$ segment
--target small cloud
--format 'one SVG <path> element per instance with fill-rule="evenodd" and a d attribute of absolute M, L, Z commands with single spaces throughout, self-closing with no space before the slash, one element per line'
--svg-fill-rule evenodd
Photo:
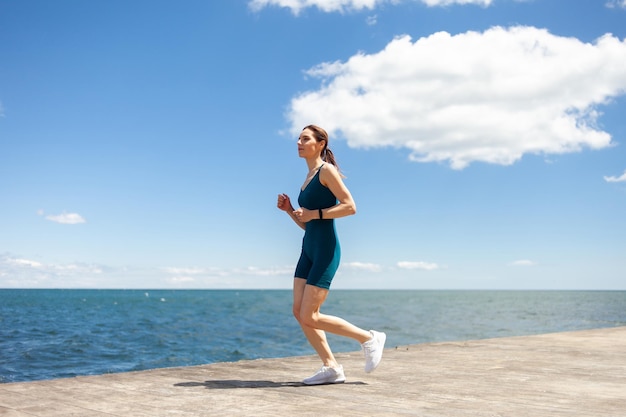
<path fill-rule="evenodd" d="M 194 278 L 186 276 L 183 276 L 179 277 L 173 277 L 169 279 L 170 282 L 175 283 L 183 283 L 194 282 L 195 280 Z"/>
<path fill-rule="evenodd" d="M 274 6 L 290 9 L 293 14 L 297 16 L 303 10 L 310 7 L 315 7 L 323 12 L 329 13 L 334 12 L 343 13 L 353 11 L 359 11 L 365 9 L 371 10 L 386 3 L 397 4 L 398 0 L 249 0 L 248 4 L 251 10 L 257 12 L 267 7 Z M 460 5 L 472 4 L 485 7 L 490 6 L 493 0 L 419 0 L 424 4 L 430 7 L 444 7 L 457 4 Z"/>
<path fill-rule="evenodd" d="M 54 271 L 58 275 L 75 275 L 86 274 L 99 275 L 103 273 L 103 269 L 101 266 L 90 264 L 79 263 L 77 264 L 70 264 L 48 265 L 48 268 Z"/>
<path fill-rule="evenodd" d="M 603 177 L 605 181 L 610 183 L 617 182 L 626 182 L 626 169 L 622 175 L 618 177 L 614 176 L 605 176 Z"/>
<path fill-rule="evenodd" d="M 377 15 L 371 15 L 373 16 L 368 16 L 366 19 L 366 24 L 369 26 L 373 26 L 377 24 Z"/>
<path fill-rule="evenodd" d="M 159 269 L 169 275 L 171 275 L 169 281 L 176 283 L 190 282 L 215 277 L 226 277 L 232 275 L 231 271 L 226 270 L 221 268 L 213 267 L 204 268 L 200 267 L 166 267 Z"/>
<path fill-rule="evenodd" d="M 283 268 L 263 268 L 250 266 L 244 269 L 236 269 L 231 272 L 237 275 L 242 274 L 242 275 L 265 276 L 277 276 L 289 274 L 293 272 L 293 267 Z"/>
<path fill-rule="evenodd" d="M 350 269 L 361 270 L 372 272 L 380 272 L 383 268 L 379 265 L 374 263 L 354 262 L 349 262 L 342 265 L 345 267 Z"/>
<path fill-rule="evenodd" d="M 0 286 L 17 287 L 27 288 L 28 287 L 79 287 L 88 282 L 106 273 L 105 267 L 96 264 L 84 263 L 46 263 L 21 257 L 13 256 L 9 254 L 0 254 L 0 277 L 4 277 L 0 282 Z"/>
<path fill-rule="evenodd" d="M 49 215 L 45 217 L 46 219 L 57 223 L 64 224 L 77 224 L 86 223 L 86 220 L 80 215 L 76 213 L 67 213 L 63 212 L 62 214 L 56 215 Z M 43 211 L 39 210 L 38 214 L 43 216 Z"/>
<path fill-rule="evenodd" d="M 619 8 L 626 9 L 626 0 L 608 0 L 605 4 L 606 7 L 611 8 Z"/>
<path fill-rule="evenodd" d="M 191 281 L 193 276 L 201 278 L 212 277 L 226 277 L 247 275 L 250 276 L 277 276 L 289 274 L 293 272 L 293 267 L 282 267 L 284 268 L 275 267 L 263 268 L 252 266 L 244 268 L 232 268 L 232 269 L 212 267 L 208 268 L 190 267 L 173 267 L 161 268 L 165 273 L 173 275 L 178 282 L 185 281 L 183 280 Z"/>
<path fill-rule="evenodd" d="M 536 264 L 536 263 L 530 260 L 517 260 L 509 264 L 511 266 L 523 266 L 521 267 L 535 266 Z"/>
<path fill-rule="evenodd" d="M 212 288 L 268 288 L 272 287 L 279 288 L 283 288 L 290 285 L 291 281 L 284 278 L 293 278 L 293 266 L 284 267 L 277 266 L 273 267 L 263 267 L 251 266 L 239 268 L 235 267 L 230 268 L 226 267 L 173 267 L 159 268 L 160 272 L 166 274 L 161 281 L 177 287 Z"/>
<path fill-rule="evenodd" d="M 178 275 L 194 275 L 205 274 L 209 272 L 205 269 L 192 267 L 188 268 L 167 267 L 162 269 L 169 274 Z"/>
<path fill-rule="evenodd" d="M 44 266 L 39 262 L 26 259 L 16 258 L 6 258 L 5 260 L 6 264 L 7 264 L 19 267 L 40 268 Z"/>
<path fill-rule="evenodd" d="M 493 0 L 422 0 L 420 1 L 430 7 L 445 7 L 456 4 L 461 5 L 465 5 L 469 4 L 472 5 L 476 5 L 486 7 L 490 6 Z"/>
<path fill-rule="evenodd" d="M 397 262 L 397 267 L 404 269 L 415 270 L 413 269 L 425 270 L 430 271 L 440 269 L 439 264 L 420 261 L 414 262 L 405 261 Z"/>

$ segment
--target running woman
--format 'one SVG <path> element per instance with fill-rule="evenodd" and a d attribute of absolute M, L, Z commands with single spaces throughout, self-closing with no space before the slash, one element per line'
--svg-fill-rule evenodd
<path fill-rule="evenodd" d="M 311 124 L 303 129 L 297 142 L 299 156 L 305 159 L 309 170 L 298 198 L 299 208 L 295 210 L 287 194 L 278 194 L 277 207 L 287 213 L 295 223 L 305 231 L 301 255 L 295 270 L 293 289 L 293 313 L 309 342 L 323 362 L 322 368 L 313 375 L 303 380 L 305 385 L 312 385 L 342 383 L 346 380 L 343 368 L 336 360 L 327 341 L 326 332 L 354 339 L 360 343 L 365 356 L 365 372 L 372 372 L 379 364 L 382 357 L 386 335 L 382 332 L 364 330 L 341 318 L 320 313 L 320 309 L 327 297 L 331 283 L 340 262 L 340 247 L 335 228 L 334 219 L 356 214 L 356 205 L 349 191 L 345 185 L 332 152 L 328 147 L 328 134 L 324 129 Z"/>

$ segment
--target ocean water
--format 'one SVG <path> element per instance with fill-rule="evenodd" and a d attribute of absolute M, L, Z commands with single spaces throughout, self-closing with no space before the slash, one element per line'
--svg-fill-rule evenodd
<path fill-rule="evenodd" d="M 314 354 L 291 315 L 291 292 L 286 290 L 250 290 L 236 291 L 214 290 L 12 290 L 0 290 L 0 382 L 26 381 L 228 361 Z M 388 336 L 387 347 L 428 342 L 490 338 L 618 326 L 626 326 L 626 291 L 352 291 L 332 290 L 322 312 L 343 317 L 361 327 L 385 331 Z M 352 340 L 328 335 L 334 352 L 357 351 L 360 346 Z"/>

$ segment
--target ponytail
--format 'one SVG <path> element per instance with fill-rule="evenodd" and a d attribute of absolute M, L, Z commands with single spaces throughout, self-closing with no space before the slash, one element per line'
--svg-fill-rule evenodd
<path fill-rule="evenodd" d="M 322 159 L 326 162 L 331 164 L 335 166 L 339 172 L 339 167 L 336 161 L 333 153 L 328 146 L 327 144 L 326 146 L 322 152 Z"/>

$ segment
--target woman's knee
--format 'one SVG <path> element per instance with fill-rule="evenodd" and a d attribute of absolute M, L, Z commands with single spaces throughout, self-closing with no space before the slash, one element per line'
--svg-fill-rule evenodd
<path fill-rule="evenodd" d="M 304 313 L 300 312 L 298 320 L 300 324 L 307 326 L 307 327 L 318 328 L 319 322 L 319 315 L 315 313 Z"/>
<path fill-rule="evenodd" d="M 292 309 L 292 313 L 296 320 L 297 321 L 300 323 L 301 322 L 300 315 L 300 307 L 294 305 Z"/>
<path fill-rule="evenodd" d="M 298 306 L 294 306 L 292 311 L 293 315 L 300 325 L 303 325 L 309 327 L 316 327 L 317 321 L 315 314 L 308 312 L 304 311 Z"/>

